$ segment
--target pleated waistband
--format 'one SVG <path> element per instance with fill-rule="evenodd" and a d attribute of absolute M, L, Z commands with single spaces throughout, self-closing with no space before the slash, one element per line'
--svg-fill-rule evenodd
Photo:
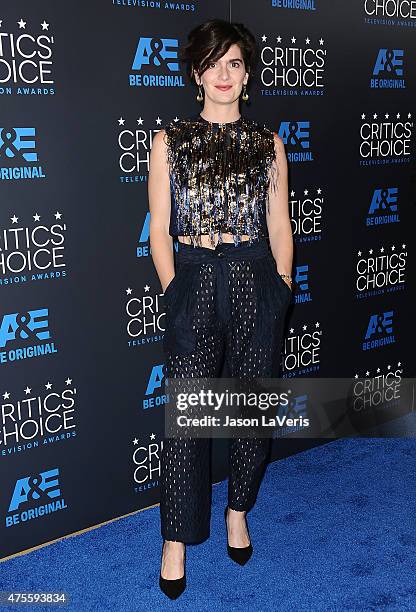
<path fill-rule="evenodd" d="M 184 243 L 178 241 L 178 250 L 176 255 L 178 263 L 185 263 L 190 264 L 216 260 L 218 258 L 229 261 L 257 259 L 264 257 L 270 253 L 267 241 L 263 238 L 249 244 L 248 240 L 243 242 L 236 246 L 232 243 L 228 243 L 224 242 L 217 245 L 214 249 L 206 247 L 195 247 L 192 245 Z"/>

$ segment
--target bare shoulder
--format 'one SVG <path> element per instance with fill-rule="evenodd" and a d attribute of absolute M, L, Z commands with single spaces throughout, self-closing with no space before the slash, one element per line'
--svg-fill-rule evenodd
<path fill-rule="evenodd" d="M 274 142 L 276 150 L 280 153 L 284 153 L 285 147 L 283 139 L 279 136 L 277 132 L 273 132 Z"/>
<path fill-rule="evenodd" d="M 166 145 L 166 137 L 165 139 L 166 133 L 166 129 L 162 128 L 153 136 L 153 140 L 152 147 L 157 147 L 155 148 L 161 149 L 165 147 Z"/>

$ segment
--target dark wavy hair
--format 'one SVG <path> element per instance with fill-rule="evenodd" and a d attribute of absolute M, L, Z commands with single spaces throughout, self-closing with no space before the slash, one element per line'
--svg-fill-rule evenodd
<path fill-rule="evenodd" d="M 188 42 L 180 51 L 179 56 L 180 60 L 186 64 L 186 73 L 192 82 L 192 79 L 194 70 L 200 77 L 208 66 L 210 62 L 216 61 L 226 53 L 233 44 L 237 44 L 240 48 L 246 70 L 250 75 L 254 69 L 257 59 L 257 48 L 255 39 L 251 32 L 241 23 L 231 23 L 221 19 L 211 19 L 192 29 L 188 35 Z"/>

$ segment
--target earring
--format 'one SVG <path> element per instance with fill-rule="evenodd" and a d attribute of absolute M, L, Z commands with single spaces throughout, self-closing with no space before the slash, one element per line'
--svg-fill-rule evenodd
<path fill-rule="evenodd" d="M 196 98 L 196 99 L 198 102 L 202 102 L 203 98 L 202 89 L 200 84 L 198 87 L 198 94 Z"/>
<path fill-rule="evenodd" d="M 249 95 L 247 93 L 246 88 L 246 84 L 244 84 L 244 86 L 242 87 L 244 87 L 242 96 L 242 100 L 247 101 L 249 99 Z"/>

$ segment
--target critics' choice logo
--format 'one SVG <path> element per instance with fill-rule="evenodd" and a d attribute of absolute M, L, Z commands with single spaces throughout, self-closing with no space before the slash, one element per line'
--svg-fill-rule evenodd
<path fill-rule="evenodd" d="M 375 249 L 370 248 L 367 254 L 360 251 L 357 252 L 356 274 L 356 281 L 357 299 L 362 299 L 371 296 L 394 292 L 404 289 L 407 255 L 406 244 L 397 247 L 393 244 L 388 250 L 383 246 L 378 249 L 378 253 Z"/>
<path fill-rule="evenodd" d="M 287 155 L 288 161 L 293 163 L 314 161 L 313 154 L 310 145 L 310 121 L 281 121 L 278 133 L 287 147 Z"/>
<path fill-rule="evenodd" d="M 41 222 L 41 216 L 36 212 L 33 216 L 34 224 L 30 226 L 22 223 L 18 223 L 19 219 L 15 214 L 9 218 L 11 222 L 11 227 L 0 227 L 0 287 L 9 287 L 15 284 L 65 278 L 66 274 L 64 257 L 66 225 L 62 220 L 62 213 L 57 211 L 54 215 L 56 222 L 45 221 Z"/>
<path fill-rule="evenodd" d="M 58 352 L 54 342 L 49 341 L 51 337 L 48 327 L 48 316 L 49 312 L 47 308 L 4 314 L 0 314 L 0 364 L 22 360 Z"/>
<path fill-rule="evenodd" d="M 388 164 L 409 163 L 411 160 L 410 153 L 411 155 L 410 147 L 413 134 L 413 122 L 411 119 L 412 115 L 410 112 L 404 118 L 400 112 L 391 117 L 389 113 L 379 117 L 377 113 L 367 117 L 364 112 L 361 116 L 361 121 L 359 138 L 359 162 L 361 166 L 375 165 L 380 164 Z"/>
<path fill-rule="evenodd" d="M 393 322 L 394 312 L 391 310 L 387 311 L 381 312 L 371 314 L 368 321 L 367 326 L 365 330 L 364 339 L 362 343 L 362 350 L 364 351 L 377 349 L 395 343 L 396 341 L 393 328 Z"/>
<path fill-rule="evenodd" d="M 155 293 L 150 291 L 151 286 L 147 284 L 143 287 L 144 291 L 141 295 L 135 296 L 132 289 L 130 287 L 125 290 L 127 297 L 125 308 L 128 318 L 127 324 L 128 344 L 129 347 L 140 347 L 163 340 L 163 335 L 165 331 L 165 311 L 163 307 L 163 293 Z"/>
<path fill-rule="evenodd" d="M 38 155 L 36 147 L 36 136 L 34 127 L 0 127 L 0 176 L 1 180 L 19 180 L 26 179 L 30 180 L 42 178 L 46 178 L 42 166 L 38 165 Z"/>
<path fill-rule="evenodd" d="M 154 134 L 162 129 L 162 120 L 159 116 L 154 120 L 155 126 L 146 127 L 143 117 L 137 118 L 132 126 L 126 126 L 126 119 L 121 116 L 117 121 L 119 126 L 117 138 L 118 152 L 119 179 L 121 183 L 146 183 L 148 179 L 149 166 L 150 162 L 150 155 Z M 174 121 L 180 121 L 176 117 Z"/>
<path fill-rule="evenodd" d="M 399 191 L 398 187 L 385 187 L 381 188 L 376 188 L 372 195 L 366 219 L 366 225 L 370 227 L 393 223 L 398 223 L 400 220 L 398 207 Z"/>
<path fill-rule="evenodd" d="M 65 441 L 76 436 L 75 412 L 77 389 L 72 385 L 72 380 L 68 377 L 65 381 L 65 386 L 59 383 L 54 385 L 49 381 L 38 391 L 33 392 L 28 385 L 24 390 L 24 395 L 20 391 L 12 393 L 7 390 L 0 395 L 0 428 L 0 455 L 4 457 Z"/>
<path fill-rule="evenodd" d="M 61 491 L 59 476 L 59 468 L 54 468 L 43 472 L 33 473 L 17 480 L 13 491 L 5 520 L 6 527 L 10 527 L 18 525 L 34 519 L 39 519 L 51 513 L 67 509 L 67 506 Z"/>
<path fill-rule="evenodd" d="M 312 190 L 306 189 L 298 193 L 292 189 L 289 196 L 289 206 L 294 239 L 299 243 L 305 243 L 319 241 L 322 239 L 322 213 L 324 201 L 324 197 L 322 188 L 317 188 Z"/>
<path fill-rule="evenodd" d="M 371 25 L 383 25 L 409 27 L 415 27 L 416 23 L 416 3 L 412 0 L 362 0 L 365 18 L 365 22 Z"/>
<path fill-rule="evenodd" d="M 403 76 L 404 50 L 400 49 L 392 49 L 382 48 L 378 51 L 378 55 L 373 68 L 372 77 L 370 80 L 370 88 L 379 89 L 405 89 L 406 85 Z"/>
<path fill-rule="evenodd" d="M 159 486 L 159 481 L 161 473 L 161 467 L 160 460 L 163 447 L 163 439 L 158 440 L 155 433 L 151 433 L 145 438 L 136 438 L 132 441 L 133 445 L 132 453 L 133 475 L 133 486 L 135 493 L 143 493 Z"/>
<path fill-rule="evenodd" d="M 267 36 L 263 34 L 261 38 L 261 72 L 260 76 L 262 85 L 261 94 L 265 96 L 286 95 L 283 90 L 290 90 L 290 95 L 311 96 L 321 96 L 324 92 L 324 75 L 326 55 L 326 49 L 323 48 L 324 42 L 322 38 L 316 43 L 308 37 L 300 40 L 293 36 L 286 40 L 279 36 L 275 37 Z"/>
<path fill-rule="evenodd" d="M 296 331 L 294 327 L 290 327 L 288 335 L 285 337 L 282 355 L 282 378 L 287 378 L 309 374 L 318 372 L 320 368 L 320 356 L 322 332 L 320 328 L 320 324 L 317 320 L 314 324 L 300 324 L 300 330 Z"/>
<path fill-rule="evenodd" d="M 53 60 L 54 38 L 50 31 L 50 24 L 44 20 L 41 24 L 30 24 L 22 18 L 17 22 L 6 24 L 5 20 L 0 19 L 0 94 L 35 95 L 51 95 L 56 93 L 53 84 Z"/>
<path fill-rule="evenodd" d="M 360 377 L 358 373 L 354 375 L 352 398 L 352 411 L 360 413 L 376 410 L 381 406 L 390 408 L 395 405 L 398 405 L 400 400 L 401 385 L 403 374 L 403 367 L 401 362 L 399 361 L 396 366 L 389 364 L 383 368 L 377 367 L 372 375 L 369 369 Z"/>
<path fill-rule="evenodd" d="M 184 87 L 185 83 L 179 67 L 178 56 L 179 44 L 178 39 L 174 38 L 146 37 L 140 37 L 138 41 L 129 77 L 129 85 L 133 87 Z"/>

